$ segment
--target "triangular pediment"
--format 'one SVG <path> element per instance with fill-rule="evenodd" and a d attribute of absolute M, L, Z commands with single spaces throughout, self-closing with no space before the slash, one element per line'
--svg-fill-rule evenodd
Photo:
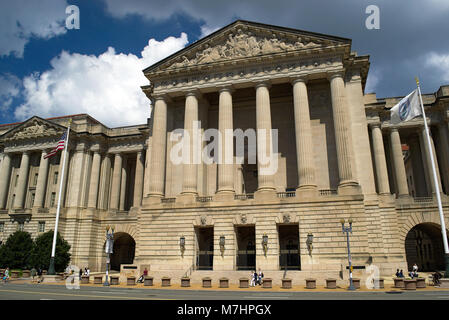
<path fill-rule="evenodd" d="M 34 116 L 3 134 L 0 138 L 2 140 L 15 140 L 32 139 L 44 137 L 48 137 L 62 135 L 66 128 L 36 116 Z"/>
<path fill-rule="evenodd" d="M 227 62 L 254 57 L 263 56 L 279 53 L 288 53 L 296 51 L 329 47 L 341 45 L 350 45 L 351 40 L 337 37 L 324 35 L 293 29 L 273 26 L 251 22 L 239 20 L 227 26 L 198 41 L 144 70 L 144 73 L 166 70 L 173 70 L 221 62 Z"/>

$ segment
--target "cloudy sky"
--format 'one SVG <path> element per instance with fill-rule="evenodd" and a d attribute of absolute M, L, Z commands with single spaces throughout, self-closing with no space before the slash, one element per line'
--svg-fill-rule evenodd
<path fill-rule="evenodd" d="M 378 97 L 405 95 L 413 89 L 415 75 L 420 77 L 424 92 L 434 92 L 443 84 L 449 84 L 449 0 L 290 0 L 232 0 L 222 1 L 200 0 L 24 0 L 0 1 L 0 123 L 22 121 L 34 115 L 48 117 L 87 112 L 110 127 L 144 123 L 149 114 L 149 103 L 139 86 L 148 84 L 141 70 L 210 33 L 238 19 L 242 19 L 339 36 L 353 39 L 353 51 L 371 56 L 371 65 L 366 92 L 376 92 Z M 365 27 L 366 8 L 375 4 L 380 10 L 380 30 L 370 30 Z M 70 5 L 77 5 L 80 15 L 80 29 L 66 29 L 66 8 Z"/>

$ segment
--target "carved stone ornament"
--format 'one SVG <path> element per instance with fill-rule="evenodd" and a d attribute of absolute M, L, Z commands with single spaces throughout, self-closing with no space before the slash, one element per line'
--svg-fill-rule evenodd
<path fill-rule="evenodd" d="M 241 218 L 240 216 L 241 222 L 242 224 L 246 224 L 247 222 L 247 218 L 246 214 L 242 213 L 244 214 L 241 214 Z"/>
<path fill-rule="evenodd" d="M 296 50 L 301 49 L 307 49 L 321 47 L 323 40 L 317 40 L 313 41 L 305 39 L 299 35 L 295 40 L 287 40 L 283 39 L 274 33 L 270 36 L 260 35 L 256 35 L 251 32 L 244 32 L 238 28 L 236 33 L 230 33 L 225 42 L 215 45 L 205 44 L 203 50 L 197 52 L 191 57 L 184 55 L 178 58 L 176 62 L 171 65 L 168 69 L 185 67 L 186 66 L 204 64 L 214 62 L 220 60 L 231 60 L 231 59 L 248 57 L 266 54 Z"/>
<path fill-rule="evenodd" d="M 40 137 L 45 136 L 57 135 L 58 133 L 56 129 L 50 126 L 43 123 L 39 123 L 39 122 L 35 120 L 30 123 L 25 127 L 14 133 L 13 134 L 10 138 L 13 139 L 24 139 Z"/>
<path fill-rule="evenodd" d="M 206 225 L 207 219 L 207 217 L 203 215 L 203 217 L 202 215 L 200 219 L 201 225 Z"/>
<path fill-rule="evenodd" d="M 283 222 L 285 223 L 289 223 L 290 221 L 290 215 L 288 214 L 284 214 L 283 217 Z"/>

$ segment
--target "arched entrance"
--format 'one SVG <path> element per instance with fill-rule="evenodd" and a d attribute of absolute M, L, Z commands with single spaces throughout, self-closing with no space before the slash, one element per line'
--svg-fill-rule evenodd
<path fill-rule="evenodd" d="M 440 226 L 434 223 L 421 223 L 412 228 L 408 233 L 405 240 L 405 247 L 408 270 L 410 271 L 415 263 L 418 265 L 419 271 L 430 272 L 437 270 L 444 270 L 444 250 Z"/>
<path fill-rule="evenodd" d="M 120 264 L 132 264 L 134 259 L 135 251 L 135 240 L 128 234 L 123 232 L 119 232 L 114 234 L 114 238 L 113 253 L 111 256 L 111 267 L 110 265 L 111 270 L 115 270 L 120 271 Z"/>

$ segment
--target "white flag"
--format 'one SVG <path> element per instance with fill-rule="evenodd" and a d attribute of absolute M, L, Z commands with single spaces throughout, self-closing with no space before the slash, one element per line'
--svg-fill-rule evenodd
<path fill-rule="evenodd" d="M 405 97 L 397 104 L 392 108 L 390 109 L 391 119 L 391 124 L 397 124 L 404 121 L 408 121 L 422 114 L 418 95 L 418 91 L 417 89 Z"/>

